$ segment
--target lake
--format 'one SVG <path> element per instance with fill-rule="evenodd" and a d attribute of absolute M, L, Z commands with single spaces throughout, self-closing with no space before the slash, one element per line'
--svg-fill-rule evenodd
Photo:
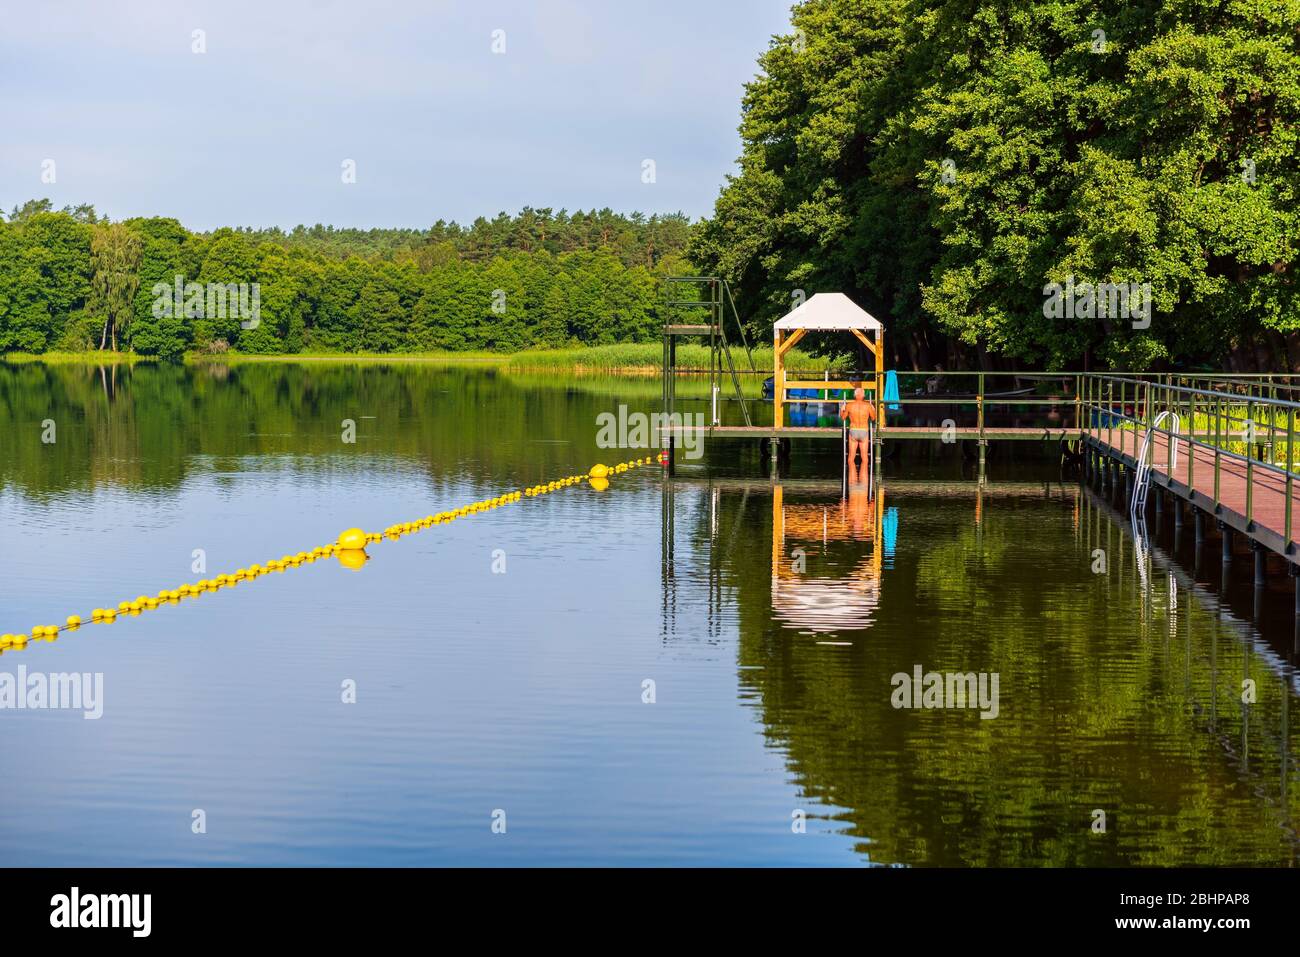
<path fill-rule="evenodd" d="M 1117 504 L 1060 469 L 1053 450 L 995 447 L 983 486 L 956 449 L 907 449 L 887 458 L 879 482 L 842 493 L 837 448 L 795 452 L 789 473 L 771 481 L 756 447 L 721 443 L 668 478 L 657 464 L 614 476 L 603 492 L 585 482 L 371 546 L 361 568 L 330 557 L 2 653 L 0 672 L 102 674 L 102 717 L 74 709 L 0 709 L 6 812 L 0 819 L 0 853 L 9 865 L 679 865 L 964 866 L 1296 864 L 1296 679 L 1290 584 L 1282 577 L 1257 597 L 1245 572 L 1222 582 L 1217 549 L 1201 556 L 1167 518 L 1148 551 L 1137 552 Z M 0 632 L 19 632 L 329 543 L 352 525 L 372 531 L 654 451 L 598 448 L 601 413 L 656 408 L 657 379 L 509 374 L 489 369 L 320 362 L 117 368 L 0 364 Z"/>

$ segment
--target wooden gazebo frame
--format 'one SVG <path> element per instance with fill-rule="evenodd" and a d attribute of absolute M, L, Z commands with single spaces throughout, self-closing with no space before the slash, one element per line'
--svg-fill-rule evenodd
<path fill-rule="evenodd" d="M 878 428 L 883 421 L 882 397 L 884 368 L 883 325 L 841 293 L 818 293 L 774 324 L 774 427 L 779 430 L 785 427 L 784 407 L 788 401 L 786 393 L 790 389 L 854 389 L 859 387 L 872 392 L 872 400 L 876 406 Z M 869 380 L 786 380 L 785 355 L 810 331 L 848 332 L 855 336 L 874 357 L 874 377 Z"/>

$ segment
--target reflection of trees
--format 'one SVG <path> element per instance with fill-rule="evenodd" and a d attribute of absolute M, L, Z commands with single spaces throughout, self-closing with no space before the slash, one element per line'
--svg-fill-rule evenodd
<path fill-rule="evenodd" d="M 890 496 L 901 512 L 898 554 L 881 581 L 881 601 L 870 629 L 839 632 L 852 646 L 829 649 L 773 622 L 769 564 L 752 548 L 732 552 L 721 568 L 739 616 L 741 682 L 758 700 L 767 737 L 785 752 L 790 770 L 806 793 L 828 806 L 873 862 L 943 865 L 1142 865 L 1295 863 L 1295 788 L 1285 789 L 1282 758 L 1295 734 L 1295 706 L 1282 676 L 1266 667 L 1235 627 L 1181 589 L 1175 610 L 1164 592 L 1140 597 L 1133 568 L 1123 568 L 1126 545 L 1114 550 L 1109 575 L 1090 574 L 1092 537 L 1103 517 L 1085 506 L 1081 527 L 1064 504 L 1024 496 L 990 507 L 977 527 L 973 502 Z M 997 671 L 1001 676 L 1001 717 L 982 721 L 974 711 L 894 711 L 889 702 L 889 676 L 918 664 L 936 671 Z M 1259 702 L 1244 710 L 1239 698 L 1243 674 L 1259 682 Z M 1095 836 L 1089 828 L 1094 807 L 1107 811 L 1109 833 Z M 843 574 L 852 572 L 853 557 L 841 555 L 834 562 Z M 748 535 L 763 536 L 762 523 L 749 523 Z M 1082 494 L 1072 487 L 1061 494 L 1072 501 Z"/>
<path fill-rule="evenodd" d="M 267 456 L 261 467 L 294 468 L 299 456 L 378 455 L 409 460 L 439 478 L 470 469 L 501 481 L 538 479 L 598 460 L 596 414 L 617 409 L 616 392 L 567 390 L 564 377 L 552 377 L 548 389 L 535 382 L 522 389 L 512 378 L 491 371 L 412 364 L 384 366 L 335 363 L 117 366 L 106 369 L 84 365 L 0 364 L 0 483 L 33 497 L 114 484 L 136 489 L 172 489 L 182 482 L 197 456 L 221 457 Z M 358 443 L 345 447 L 340 440 L 343 419 L 357 421 Z M 59 440 L 51 446 L 40 442 L 41 421 L 54 419 Z"/>

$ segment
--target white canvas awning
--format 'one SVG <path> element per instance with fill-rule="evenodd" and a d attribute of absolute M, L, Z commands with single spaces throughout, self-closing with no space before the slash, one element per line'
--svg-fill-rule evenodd
<path fill-rule="evenodd" d="M 883 328 L 881 323 L 842 293 L 817 293 L 776 323 L 774 327 L 778 331 L 805 330 L 849 331 L 854 329 L 879 331 Z"/>

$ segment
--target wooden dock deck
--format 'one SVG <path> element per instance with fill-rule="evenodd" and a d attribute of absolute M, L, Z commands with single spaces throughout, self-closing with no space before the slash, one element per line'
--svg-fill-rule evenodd
<path fill-rule="evenodd" d="M 1183 437 L 1176 438 L 1177 461 L 1170 475 L 1169 437 L 1159 431 L 1151 436 L 1151 485 L 1168 491 L 1202 512 L 1290 561 L 1295 559 L 1294 543 L 1300 530 L 1300 490 L 1284 469 L 1223 452 Z M 1084 436 L 1089 445 L 1128 468 L 1135 470 L 1145 429 L 1092 429 Z M 1287 507 L 1288 491 L 1292 508 Z"/>

